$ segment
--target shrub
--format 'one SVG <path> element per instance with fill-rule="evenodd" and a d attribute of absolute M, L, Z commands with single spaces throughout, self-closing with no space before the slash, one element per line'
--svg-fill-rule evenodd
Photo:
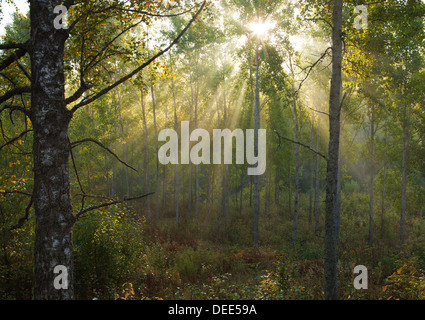
<path fill-rule="evenodd" d="M 122 284 L 128 282 L 134 275 L 134 266 L 137 266 L 140 260 L 143 249 L 142 232 L 142 221 L 134 217 L 131 217 L 117 205 L 104 210 L 89 213 L 74 227 L 74 235 L 75 257 L 74 261 L 75 269 L 75 279 L 76 295 L 81 299 L 85 299 L 95 297 L 99 298 L 112 299 L 116 293 L 116 288 L 120 288 Z"/>
<path fill-rule="evenodd" d="M 383 286 L 384 298 L 390 300 L 425 300 L 425 278 L 423 270 L 419 269 L 415 257 L 411 257 L 408 261 L 404 262 L 398 261 L 402 265 L 395 272 L 386 279 L 387 285 Z"/>

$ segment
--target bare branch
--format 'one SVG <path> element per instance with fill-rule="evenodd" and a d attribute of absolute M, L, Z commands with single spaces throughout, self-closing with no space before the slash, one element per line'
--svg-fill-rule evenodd
<path fill-rule="evenodd" d="M 150 193 L 140 196 L 129 198 L 125 198 L 121 200 L 117 200 L 106 203 L 99 204 L 99 205 L 92 206 L 80 211 L 76 216 L 76 219 L 79 219 L 81 216 L 82 215 L 90 211 L 92 211 L 98 209 L 116 204 L 124 203 L 124 202 L 137 200 L 146 197 L 155 193 L 156 192 L 150 192 Z"/>
<path fill-rule="evenodd" d="M 331 29 L 333 27 L 331 23 L 327 20 L 323 18 L 307 18 L 303 20 L 308 21 L 312 21 L 314 22 L 321 21 L 325 22 Z"/>
<path fill-rule="evenodd" d="M 33 194 L 29 195 L 31 196 L 30 201 L 27 206 L 25 210 L 25 216 L 19 219 L 17 224 L 11 227 L 10 230 L 14 230 L 22 227 L 26 220 L 27 222 L 29 215 L 29 213 L 30 209 L 33 203 Z"/>
<path fill-rule="evenodd" d="M 313 111 L 314 112 L 315 112 L 329 116 L 330 115 L 326 112 L 321 111 L 310 107 L 308 106 L 304 106 L 307 108 Z"/>
<path fill-rule="evenodd" d="M 112 151 L 107 147 L 100 142 L 94 139 L 90 138 L 86 138 L 78 141 L 72 142 L 71 145 L 72 148 L 77 146 L 85 142 L 92 142 L 96 144 L 104 149 L 116 158 L 119 162 L 123 164 L 129 168 L 137 172 L 139 171 L 133 167 L 122 160 Z"/>
<path fill-rule="evenodd" d="M 0 97 L 0 104 L 15 96 L 15 95 L 19 95 L 23 93 L 30 93 L 31 91 L 31 87 L 29 86 L 24 86 L 22 87 L 18 87 L 10 90 L 5 93 L 1 96 Z"/>
<path fill-rule="evenodd" d="M 309 146 L 304 144 L 300 142 L 295 141 L 286 137 L 282 136 L 274 129 L 272 129 L 277 135 L 279 137 L 279 141 L 281 139 L 291 142 L 295 144 L 297 144 L 303 147 L 320 156 L 326 160 L 327 162 L 327 157 L 321 153 L 315 150 Z"/>
<path fill-rule="evenodd" d="M 0 194 L 6 195 L 9 194 L 17 194 L 29 196 L 32 196 L 32 194 L 26 192 L 15 190 L 6 190 L 4 191 L 0 191 Z"/>
<path fill-rule="evenodd" d="M 26 49 L 26 44 L 24 43 L 7 43 L 5 44 L 0 44 L 0 50 L 20 49 Z"/>
<path fill-rule="evenodd" d="M 302 79 L 295 93 L 298 93 L 300 90 L 303 84 L 307 79 L 314 68 L 324 59 L 330 49 L 331 50 L 333 49 L 330 47 L 328 47 L 320 57 L 311 65 L 303 69 L 304 70 L 308 69 L 307 73 L 304 78 L 305 79 Z"/>
<path fill-rule="evenodd" d="M 74 171 L 76 175 L 77 181 L 79 185 L 80 189 L 83 194 L 85 194 L 85 192 L 81 183 L 78 172 L 77 170 L 75 161 L 74 156 L 72 150 L 72 146 L 70 141 L 68 137 L 68 141 L 70 148 L 70 153 L 73 165 Z"/>
<path fill-rule="evenodd" d="M 32 80 L 30 75 L 29 74 L 21 64 L 20 64 L 18 60 L 16 62 L 19 69 L 22 71 L 29 81 L 31 81 Z"/>
<path fill-rule="evenodd" d="M 79 99 L 84 93 L 85 92 L 93 87 L 93 84 L 89 84 L 83 81 L 82 81 L 81 85 L 73 95 L 65 99 L 65 103 L 68 104 L 69 104 Z"/>
<path fill-rule="evenodd" d="M 107 93 L 113 89 L 131 78 L 153 62 L 155 60 L 162 55 L 170 50 L 175 44 L 179 42 L 180 39 L 189 28 L 199 15 L 205 6 L 207 1 L 205 0 L 199 9 L 186 26 L 174 40 L 164 49 L 160 51 L 148 60 L 128 74 L 109 86 L 103 89 L 96 94 L 92 97 L 88 99 L 82 101 L 76 105 L 70 110 L 73 112 L 75 112 L 80 108 L 91 103 Z"/>
<path fill-rule="evenodd" d="M 77 196 L 78 196 L 90 198 L 96 198 L 109 200 L 113 200 L 114 199 L 109 197 L 98 195 L 92 195 L 84 193 L 78 193 L 74 195 Z"/>
<path fill-rule="evenodd" d="M 18 136 L 10 140 L 1 146 L 0 145 L 0 150 L 9 145 L 14 143 L 15 141 L 20 139 L 21 138 L 29 132 L 33 131 L 31 130 L 26 130 L 23 132 Z"/>
<path fill-rule="evenodd" d="M 23 113 L 28 116 L 29 116 L 29 111 L 26 109 L 20 106 L 8 104 L 9 105 L 2 106 L 0 110 L 0 114 L 5 110 L 9 109 L 11 112 L 15 111 L 19 111 Z"/>
<path fill-rule="evenodd" d="M 20 58 L 24 56 L 27 52 L 27 50 L 23 48 L 20 48 L 10 55 L 4 60 L 0 63 L 0 71 L 3 70 L 16 61 Z"/>

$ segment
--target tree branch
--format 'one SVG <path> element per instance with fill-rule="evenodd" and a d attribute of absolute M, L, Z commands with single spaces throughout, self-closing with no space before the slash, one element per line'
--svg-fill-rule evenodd
<path fill-rule="evenodd" d="M 82 215 L 90 211 L 92 211 L 98 209 L 116 204 L 123 203 L 128 201 L 132 201 L 140 199 L 146 197 L 155 193 L 156 192 L 150 192 L 150 193 L 140 196 L 129 198 L 125 198 L 121 200 L 117 200 L 106 203 L 103 203 L 98 205 L 92 206 L 78 212 L 76 216 L 76 220 L 80 218 L 81 216 Z"/>
<path fill-rule="evenodd" d="M 133 167 L 122 160 L 112 151 L 107 147 L 98 141 L 94 139 L 90 138 L 85 138 L 87 139 L 84 139 L 77 141 L 71 143 L 71 148 L 75 147 L 82 143 L 87 142 L 92 142 L 96 144 L 104 149 L 116 158 L 118 161 L 136 172 L 138 172 L 138 170 Z"/>
<path fill-rule="evenodd" d="M 282 136 L 274 129 L 272 129 L 277 135 L 279 138 L 279 142 L 281 138 L 282 139 L 291 142 L 295 144 L 297 144 L 303 147 L 320 156 L 326 160 L 327 162 L 327 157 L 321 153 L 315 150 L 309 146 L 304 144 L 300 142 L 295 141 L 286 137 Z"/>
<path fill-rule="evenodd" d="M 6 101 L 16 95 L 19 95 L 23 93 L 30 93 L 31 91 L 31 87 L 29 86 L 24 86 L 22 87 L 18 87 L 10 90 L 5 93 L 1 96 L 0 97 L 0 104 Z"/>
<path fill-rule="evenodd" d="M 11 112 L 15 111 L 19 111 L 23 113 L 28 116 L 29 116 L 29 111 L 26 109 L 20 106 L 8 104 L 8 105 L 3 106 L 0 110 L 0 115 L 4 110 L 8 109 L 12 111 Z"/>
<path fill-rule="evenodd" d="M 15 141 L 20 139 L 21 138 L 29 132 L 33 131 L 31 130 L 26 130 L 23 132 L 18 136 L 10 140 L 1 146 L 0 145 L 0 150 L 9 145 L 15 142 Z"/>
<path fill-rule="evenodd" d="M 26 51 L 26 44 L 24 43 L 7 43 L 5 44 L 0 44 L 0 50 L 20 49 L 25 49 Z"/>
<path fill-rule="evenodd" d="M 300 90 L 303 84 L 307 79 L 312 71 L 315 67 L 317 65 L 324 59 L 330 49 L 331 50 L 333 49 L 330 47 L 328 47 L 324 52 L 319 58 L 319 59 L 315 61 L 312 65 L 303 69 L 304 70 L 308 69 L 306 76 L 301 81 L 298 87 L 298 89 L 294 92 L 297 93 L 300 91 Z"/>
<path fill-rule="evenodd" d="M 27 53 L 27 49 L 23 48 L 20 48 L 10 55 L 4 60 L 0 63 L 0 71 L 5 69 L 6 68 L 14 62 L 18 60 L 18 59 L 22 57 Z"/>
<path fill-rule="evenodd" d="M 6 195 L 9 194 L 17 194 L 29 196 L 32 196 L 32 194 L 26 192 L 15 190 L 6 190 L 4 191 L 0 191 L 0 194 Z"/>
<path fill-rule="evenodd" d="M 323 18 L 307 18 L 303 20 L 308 21 L 314 21 L 312 22 L 322 21 L 326 23 L 330 28 L 333 28 L 332 24 L 327 20 Z"/>
<path fill-rule="evenodd" d="M 179 42 L 180 39 L 189 28 L 199 15 L 205 6 L 206 4 L 206 0 L 204 1 L 199 9 L 186 26 L 174 40 L 164 49 L 160 51 L 148 60 L 128 74 L 109 86 L 103 89 L 96 94 L 92 97 L 88 99 L 82 101 L 76 105 L 71 109 L 71 112 L 76 112 L 80 108 L 91 103 L 107 93 L 113 89 L 131 78 L 153 62 L 155 60 L 162 55 L 170 50 L 175 44 Z"/>
<path fill-rule="evenodd" d="M 26 220 L 27 222 L 29 215 L 29 213 L 30 209 L 33 203 L 33 194 L 29 195 L 31 196 L 30 201 L 27 206 L 25 210 L 25 216 L 19 219 L 17 224 L 11 227 L 10 230 L 14 230 L 22 227 Z"/>
<path fill-rule="evenodd" d="M 329 116 L 330 115 L 326 112 L 318 110 L 308 106 L 304 106 L 307 108 L 313 111 L 314 112 L 315 112 Z"/>

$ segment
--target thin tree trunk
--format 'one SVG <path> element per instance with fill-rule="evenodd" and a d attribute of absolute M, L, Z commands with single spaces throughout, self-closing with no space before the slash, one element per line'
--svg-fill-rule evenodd
<path fill-rule="evenodd" d="M 188 220 L 190 220 L 192 212 L 193 193 L 192 186 L 192 165 L 191 161 L 189 161 L 188 168 L 188 209 L 187 216 Z M 191 90 L 191 97 L 190 116 L 189 125 L 192 126 L 193 115 L 194 99 L 193 87 L 192 85 L 190 86 Z"/>
<path fill-rule="evenodd" d="M 224 211 L 226 222 L 226 226 L 229 226 L 230 222 L 229 211 L 229 166 L 228 164 L 224 164 L 223 194 L 224 206 Z M 227 128 L 228 122 L 228 113 L 227 109 L 226 92 L 226 84 L 224 80 L 223 89 L 223 101 L 224 105 L 223 108 L 223 113 L 224 127 Z"/>
<path fill-rule="evenodd" d="M 198 220 L 199 202 L 199 165 L 196 165 L 195 170 L 195 222 L 199 221 Z M 199 86 L 199 82 L 197 79 L 196 83 L 195 100 L 195 129 L 199 128 L 198 127 L 198 102 Z"/>
<path fill-rule="evenodd" d="M 240 179 L 240 189 L 239 206 L 239 213 L 242 214 L 243 204 L 243 189 L 244 185 L 243 182 L 244 174 L 244 170 L 245 170 L 243 166 L 241 166 Z"/>
<path fill-rule="evenodd" d="M 275 191 L 275 203 L 277 207 L 279 204 L 280 189 L 279 182 L 280 177 L 279 173 L 279 169 L 277 165 L 275 167 Z"/>
<path fill-rule="evenodd" d="M 409 133 L 410 119 L 408 119 L 407 111 L 407 107 L 405 104 L 403 114 L 403 139 L 402 162 L 402 178 L 401 197 L 401 201 L 400 224 L 400 246 L 403 247 L 405 240 L 405 222 L 406 210 L 407 188 L 407 183 L 408 161 L 409 137 Z"/>
<path fill-rule="evenodd" d="M 374 137 L 375 133 L 374 122 L 374 107 L 372 104 L 371 109 L 371 116 L 370 131 L 371 129 L 370 138 L 370 170 L 369 193 L 369 246 L 373 246 L 373 203 L 374 175 Z"/>
<path fill-rule="evenodd" d="M 123 159 L 125 163 L 127 163 L 126 144 L 126 140 L 124 136 L 124 124 L 122 119 L 121 108 L 121 98 L 120 94 L 119 89 L 117 89 L 118 103 L 118 109 L 121 132 L 123 152 Z M 126 197 L 129 197 L 129 181 L 128 168 L 126 165 L 124 169 L 125 171 L 126 193 Z"/>
<path fill-rule="evenodd" d="M 292 215 L 292 192 L 291 185 L 292 179 L 291 168 L 291 164 L 289 161 L 288 166 L 288 206 L 290 215 Z"/>
<path fill-rule="evenodd" d="M 254 110 L 255 114 L 254 129 L 254 155 L 258 157 L 258 134 L 260 125 L 259 108 L 259 62 L 260 64 L 259 57 L 259 40 L 257 37 L 256 50 L 256 75 L 255 98 L 255 106 Z M 258 246 L 258 230 L 260 207 L 260 200 L 259 195 L 260 191 L 259 180 L 259 176 L 255 174 L 253 178 L 254 184 L 254 224 L 253 222 L 254 228 L 253 232 L 254 242 L 254 246 Z"/>
<path fill-rule="evenodd" d="M 159 220 L 159 169 L 158 148 L 158 137 L 156 119 L 156 109 L 154 91 L 153 84 L 151 88 L 152 101 L 153 111 L 154 133 L 155 131 L 155 142 L 156 162 L 156 221 L 158 224 Z"/>
<path fill-rule="evenodd" d="M 143 120 L 144 136 L 144 185 L 143 189 L 145 193 L 146 194 L 150 192 L 150 188 L 149 169 L 149 160 L 148 153 L 149 155 L 148 146 L 148 133 L 146 116 L 143 90 L 141 89 L 140 94 L 141 92 L 142 119 Z M 148 219 L 150 220 L 151 219 L 151 215 L 150 196 L 146 197 L 148 213 Z"/>
<path fill-rule="evenodd" d="M 176 224 L 180 223 L 179 222 L 179 165 L 175 165 L 175 182 L 174 186 L 175 196 L 174 194 L 175 200 L 175 208 Z M 174 129 L 177 133 L 178 126 L 177 109 L 175 93 L 174 79 L 172 76 L 172 87 L 173 93 L 172 91 L 173 99 L 174 119 Z"/>
<path fill-rule="evenodd" d="M 383 240 L 385 231 L 385 202 L 386 186 L 387 166 L 387 157 L 388 137 L 388 130 L 386 127 L 385 134 L 385 151 L 384 155 L 383 176 L 382 189 L 381 210 L 381 228 L 380 232 L 381 240 Z"/>
<path fill-rule="evenodd" d="M 319 235 L 320 210 L 319 205 L 320 205 L 319 201 L 320 191 L 320 157 L 317 153 L 316 155 L 316 159 L 315 178 L 315 187 L 314 204 L 315 226 L 315 235 Z M 318 151 L 320 148 L 320 122 L 321 116 L 322 115 L 318 114 L 317 126 L 316 143 L 316 150 Z"/>
<path fill-rule="evenodd" d="M 314 183 L 314 154 L 315 153 L 311 152 L 310 165 L 310 181 L 309 202 L 309 220 L 308 218 L 309 228 L 312 224 L 313 208 L 313 203 Z M 314 118 L 312 118 L 311 123 L 311 143 L 313 146 L 314 140 Z"/>
<path fill-rule="evenodd" d="M 293 248 L 295 248 L 296 244 L 298 221 L 299 197 L 298 191 L 299 193 L 299 170 L 300 166 L 299 161 L 299 146 L 300 145 L 296 144 L 295 148 L 295 169 L 294 202 L 294 210 L 293 231 L 292 240 Z M 298 144 L 299 140 L 299 123 L 298 118 L 297 103 L 294 97 L 292 102 L 293 106 L 294 117 L 295 129 L 295 140 Z M 289 57 L 289 61 L 292 74 L 293 74 L 292 63 L 291 59 Z M 293 93 L 295 91 L 294 84 L 292 86 Z"/>

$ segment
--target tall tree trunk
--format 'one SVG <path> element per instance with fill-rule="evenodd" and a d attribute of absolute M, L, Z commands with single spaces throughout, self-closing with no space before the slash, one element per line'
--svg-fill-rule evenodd
<path fill-rule="evenodd" d="M 119 89 L 117 89 L 118 103 L 118 109 L 121 132 L 123 152 L 123 159 L 126 164 L 127 162 L 126 142 L 126 140 L 124 136 L 124 124 L 122 119 L 121 106 L 121 98 L 120 94 Z M 128 168 L 126 165 L 124 169 L 125 171 L 126 193 L 126 197 L 129 197 L 129 181 Z"/>
<path fill-rule="evenodd" d="M 187 216 L 188 220 L 191 218 L 192 210 L 193 195 L 192 184 L 192 165 L 191 161 L 189 161 L 188 168 L 188 207 Z M 193 86 L 192 83 L 190 87 L 191 89 L 191 99 L 190 114 L 190 118 L 189 122 L 190 130 L 192 129 L 193 111 L 194 103 L 194 99 Z"/>
<path fill-rule="evenodd" d="M 158 136 L 156 118 L 156 108 L 154 90 L 153 84 L 151 88 L 152 101 L 153 111 L 154 133 L 155 131 L 155 142 L 156 162 L 156 221 L 158 224 L 159 220 L 159 169 L 158 148 Z"/>
<path fill-rule="evenodd" d="M 309 202 L 309 218 L 308 220 L 309 226 L 310 228 L 312 224 L 313 208 L 313 203 L 314 183 L 314 154 L 312 151 L 310 154 L 311 158 L 310 159 L 310 181 Z M 314 140 L 314 119 L 312 116 L 311 123 L 311 143 L 313 146 Z"/>
<path fill-rule="evenodd" d="M 315 163 L 316 166 L 315 171 L 315 183 L 314 204 L 315 226 L 315 234 L 318 235 L 319 233 L 319 226 L 320 210 L 319 205 L 320 205 L 319 201 L 320 191 L 320 157 L 317 153 Z M 322 115 L 318 114 L 317 126 L 316 143 L 316 150 L 318 151 L 320 148 L 320 122 L 321 116 Z"/>
<path fill-rule="evenodd" d="M 144 99 L 144 93 L 142 88 L 140 92 L 141 96 L 142 116 L 144 132 L 144 184 L 143 189 L 145 194 L 149 193 L 150 192 L 149 177 L 149 160 L 148 153 L 149 155 L 148 146 L 148 133 L 146 115 Z M 150 196 L 146 197 L 148 213 L 148 219 L 150 220 L 151 219 L 151 215 Z"/>
<path fill-rule="evenodd" d="M 292 180 L 291 168 L 291 164 L 289 161 L 288 166 L 288 205 L 290 216 L 292 213 L 292 191 L 291 187 L 292 183 L 291 184 Z"/>
<path fill-rule="evenodd" d="M 374 183 L 374 137 L 375 133 L 374 120 L 374 107 L 372 104 L 371 109 L 371 114 L 370 131 L 371 129 L 370 138 L 370 170 L 369 193 L 369 246 L 373 245 L 373 200 L 374 193 L 373 195 Z"/>
<path fill-rule="evenodd" d="M 230 221 L 229 214 L 229 166 L 228 164 L 224 164 L 224 171 L 223 188 L 224 212 L 225 216 L 226 226 L 229 226 Z M 224 80 L 223 87 L 223 115 L 224 127 L 227 128 L 228 124 L 228 114 L 226 96 L 226 83 Z"/>
<path fill-rule="evenodd" d="M 280 179 L 279 168 L 276 164 L 275 171 L 275 191 L 275 203 L 278 207 L 279 203 L 280 189 L 279 183 Z"/>
<path fill-rule="evenodd" d="M 223 210 L 223 203 L 222 180 L 222 164 L 218 164 L 217 185 L 217 192 L 219 196 L 219 200 L 217 205 L 218 209 L 218 233 L 220 233 L 221 227 L 221 218 Z M 217 88 L 216 99 L 217 123 L 217 128 L 221 128 L 220 106 L 220 105 L 218 97 L 218 90 Z"/>
<path fill-rule="evenodd" d="M 409 137 L 410 118 L 407 114 L 407 107 L 405 104 L 403 112 L 403 139 L 402 162 L 402 177 L 401 196 L 401 200 L 400 223 L 400 246 L 403 247 L 405 240 L 405 220 L 406 210 L 407 188 L 407 183 L 408 161 Z"/>
<path fill-rule="evenodd" d="M 53 12 L 54 5 L 59 5 L 61 1 L 31 1 L 30 6 L 31 32 L 31 39 L 38 39 L 32 42 L 29 53 L 31 57 L 31 118 L 33 130 L 34 188 L 33 200 L 35 212 L 34 282 L 33 293 L 34 299 L 74 299 L 73 272 L 73 248 L 72 231 L 75 220 L 72 210 L 70 194 L 69 167 L 70 144 L 68 138 L 68 129 L 72 114 L 67 108 L 65 103 L 64 49 L 67 33 L 63 30 L 56 30 L 52 22 L 55 16 Z M 54 280 L 58 275 L 54 273 L 54 268 L 59 265 L 65 266 L 67 273 L 67 288 L 57 290 L 54 286 Z"/>
<path fill-rule="evenodd" d="M 385 133 L 385 150 L 384 155 L 383 176 L 382 188 L 381 201 L 381 225 L 380 234 L 381 240 L 383 240 L 385 231 L 385 204 L 386 186 L 387 166 L 387 157 L 388 137 L 388 130 L 386 126 Z"/>
<path fill-rule="evenodd" d="M 241 165 L 240 180 L 240 188 L 239 205 L 239 214 L 242 214 L 243 204 L 243 192 L 244 182 L 243 184 L 244 172 L 245 168 L 242 166 Z"/>
<path fill-rule="evenodd" d="M 299 198 L 299 170 L 300 166 L 299 161 L 299 125 L 298 116 L 297 105 L 295 97 L 294 97 L 292 102 L 293 106 L 295 128 L 295 139 L 296 143 L 295 150 L 295 169 L 294 202 L 294 210 L 293 231 L 292 240 L 293 248 L 295 248 L 296 242 L 297 232 L 298 220 Z M 293 71 L 291 58 L 289 58 L 290 67 L 293 75 Z M 292 86 L 293 93 L 295 91 L 294 84 Z"/>
<path fill-rule="evenodd" d="M 196 165 L 195 170 L 195 222 L 198 222 L 199 202 L 199 165 Z M 196 81 L 195 102 L 195 129 L 199 128 L 198 127 L 198 105 L 199 85 L 199 80 Z"/>
<path fill-rule="evenodd" d="M 259 62 L 260 64 L 259 55 L 259 40 L 257 36 L 256 51 L 256 73 L 255 100 L 254 113 L 255 111 L 254 124 L 254 155 L 258 157 L 258 134 L 260 125 L 259 106 Z M 258 236 L 260 205 L 260 199 L 259 195 L 260 193 L 259 176 L 255 174 L 253 178 L 254 186 L 254 217 L 253 221 L 254 231 L 253 229 L 254 246 L 258 246 Z"/>
<path fill-rule="evenodd" d="M 340 132 L 340 107 L 342 80 L 341 72 L 342 66 L 342 0 L 333 0 L 332 25 L 332 75 L 330 88 L 329 107 L 329 143 L 327 163 L 326 188 L 326 204 L 325 227 L 324 274 L 325 272 L 325 298 L 328 300 L 334 300 L 338 299 L 337 290 L 337 222 L 339 213 L 337 209 L 337 203 L 338 193 L 337 189 L 338 179 Z"/>
<path fill-rule="evenodd" d="M 174 187 L 175 195 L 174 193 L 175 201 L 175 208 L 176 224 L 180 223 L 179 222 L 179 165 L 175 165 L 175 180 Z M 174 121 L 174 129 L 177 133 L 178 126 L 177 109 L 175 93 L 174 79 L 172 76 L 172 88 L 173 92 L 172 93 L 173 97 L 173 101 Z"/>

